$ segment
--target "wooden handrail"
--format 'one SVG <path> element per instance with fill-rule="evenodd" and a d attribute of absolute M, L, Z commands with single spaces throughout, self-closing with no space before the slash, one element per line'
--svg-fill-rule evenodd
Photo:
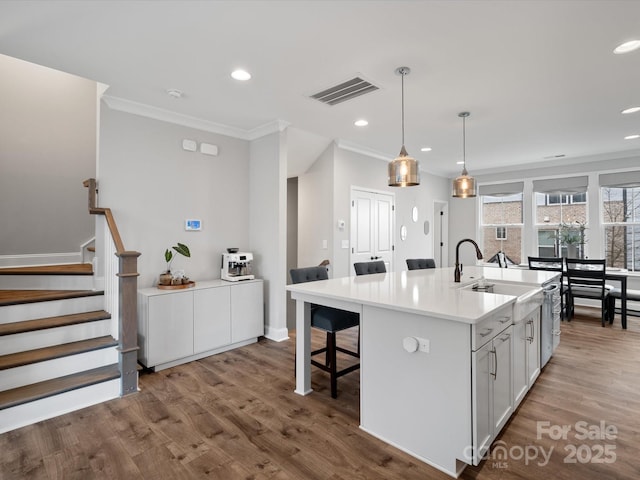
<path fill-rule="evenodd" d="M 111 211 L 109 208 L 98 208 L 97 206 L 96 193 L 97 195 L 96 179 L 91 178 L 84 181 L 83 185 L 89 189 L 88 192 L 89 197 L 88 200 L 89 214 L 95 214 L 104 215 L 115 245 L 117 253 L 121 254 L 126 251 L 116 224 L 115 220 Z"/>
<path fill-rule="evenodd" d="M 83 185 L 88 188 L 88 205 L 90 214 L 104 215 L 116 250 L 115 255 L 119 258 L 118 269 L 118 298 L 119 312 L 108 312 L 113 315 L 117 313 L 119 334 L 119 344 L 118 348 L 120 355 L 119 365 L 121 373 L 121 396 L 136 393 L 138 388 L 137 361 L 137 352 L 139 348 L 137 344 L 137 278 L 139 274 L 137 270 L 137 257 L 141 256 L 139 252 L 125 250 L 124 246 L 113 215 L 109 208 L 101 208 L 97 206 L 97 185 L 94 177 L 84 181 Z"/>

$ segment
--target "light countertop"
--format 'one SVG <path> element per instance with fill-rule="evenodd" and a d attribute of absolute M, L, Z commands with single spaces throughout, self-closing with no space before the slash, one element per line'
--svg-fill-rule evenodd
<path fill-rule="evenodd" d="M 483 277 L 493 281 L 508 283 L 520 283 L 539 286 L 557 276 L 556 272 L 536 271 L 517 269 L 502 269 L 485 267 L 465 266 L 461 282 L 454 283 L 454 268 L 448 268 L 390 272 L 377 274 L 337 278 L 321 281 L 290 285 L 286 287 L 292 294 L 292 298 L 311 301 L 313 296 L 386 308 L 442 318 L 472 324 L 477 323 L 500 307 L 510 304 L 516 301 L 516 296 L 474 292 L 458 288 L 474 282 Z"/>

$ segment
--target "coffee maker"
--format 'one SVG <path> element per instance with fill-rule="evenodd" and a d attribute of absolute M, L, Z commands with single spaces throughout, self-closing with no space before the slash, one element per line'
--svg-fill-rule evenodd
<path fill-rule="evenodd" d="M 221 280 L 232 281 L 252 280 L 256 277 L 252 273 L 252 263 L 253 257 L 252 253 L 244 252 L 238 252 L 238 249 L 234 248 L 229 248 L 226 253 L 222 253 L 221 276 Z"/>

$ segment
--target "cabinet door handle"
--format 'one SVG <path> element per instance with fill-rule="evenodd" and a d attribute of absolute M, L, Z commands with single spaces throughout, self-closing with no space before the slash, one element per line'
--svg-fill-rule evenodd
<path fill-rule="evenodd" d="M 487 329 L 484 333 L 480 332 L 479 334 L 481 337 L 485 337 L 489 335 L 489 334 L 493 332 L 493 329 Z"/>
<path fill-rule="evenodd" d="M 494 372 L 490 374 L 494 377 L 494 380 L 497 379 L 497 370 L 498 366 L 497 357 L 497 352 L 495 348 L 494 348 L 489 352 L 493 354 L 494 364 Z"/>
<path fill-rule="evenodd" d="M 509 340 L 510 336 L 510 334 L 507 334 L 503 336 L 500 339 L 501 343 L 503 343 L 508 340 Z"/>
<path fill-rule="evenodd" d="M 507 316 L 505 316 L 501 318 L 503 319 L 498 321 L 500 322 L 499 323 L 503 324 L 511 321 L 511 317 Z"/>
<path fill-rule="evenodd" d="M 527 323 L 531 328 L 531 335 L 527 336 L 527 338 L 526 338 L 529 343 L 533 343 L 535 331 L 534 332 L 534 327 L 533 320 L 528 320 Z"/>

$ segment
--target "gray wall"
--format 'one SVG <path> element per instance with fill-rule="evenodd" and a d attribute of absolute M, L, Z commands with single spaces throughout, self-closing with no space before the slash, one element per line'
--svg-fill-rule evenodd
<path fill-rule="evenodd" d="M 287 179 L 287 280 L 287 284 L 291 284 L 289 273 L 290 269 L 297 267 L 298 249 L 298 177 Z M 287 291 L 287 327 L 290 329 L 295 329 L 295 302 L 290 297 L 290 293 Z"/>
<path fill-rule="evenodd" d="M 250 247 L 249 231 L 249 142 L 113 110 L 103 103 L 101 110 L 101 131 L 99 169 L 99 205 L 112 209 L 126 249 L 139 251 L 139 288 L 150 287 L 157 283 L 158 275 L 165 270 L 164 250 L 179 242 L 187 244 L 191 251 L 191 258 L 177 256 L 172 265 L 173 270 L 184 269 L 186 274 L 195 281 L 220 277 L 220 257 L 227 247 L 237 247 L 246 252 Z M 190 139 L 217 145 L 219 149 L 218 157 L 182 150 L 182 139 Z M 185 231 L 184 221 L 189 218 L 201 219 L 202 231 Z"/>
<path fill-rule="evenodd" d="M 286 315 L 286 205 L 287 201 L 286 170 L 287 136 L 285 132 L 277 132 L 251 141 L 250 150 L 250 170 L 248 176 L 239 178 L 248 180 L 250 204 L 247 211 L 250 219 L 250 246 L 256 260 L 257 272 L 265 280 L 265 336 L 276 341 L 288 339 Z"/>
<path fill-rule="evenodd" d="M 83 180 L 95 176 L 96 155 L 97 87 L 96 82 L 9 57 L 0 55 L 0 199 L 0 257 L 3 265 L 38 263 L 37 259 L 30 260 L 30 256 L 48 254 L 78 254 L 82 244 L 94 236 L 94 221 L 87 211 L 87 191 L 82 184 Z M 55 257 L 42 257 L 45 263 L 55 261 Z M 62 261 L 68 260 L 67 256 L 60 255 Z M 9 259 L 14 256 L 26 258 Z"/>
<path fill-rule="evenodd" d="M 353 273 L 349 257 L 350 250 L 341 248 L 342 240 L 350 241 L 350 196 L 352 187 L 395 193 L 396 210 L 395 241 L 395 270 L 406 270 L 406 257 L 433 257 L 433 234 L 424 235 L 424 221 L 433 222 L 433 201 L 438 200 L 448 201 L 449 185 L 447 179 L 421 172 L 421 185 L 408 188 L 395 188 L 387 186 L 387 162 L 362 154 L 340 148 L 334 143 L 319 158 L 305 174 L 299 177 L 299 232 L 298 257 L 300 266 L 316 265 L 325 258 L 330 258 L 333 277 L 347 276 Z M 419 216 L 417 223 L 411 220 L 411 208 L 418 206 Z M 405 241 L 400 240 L 399 230 L 402 225 L 406 225 L 408 233 Z M 345 220 L 345 230 L 338 229 L 338 220 Z M 322 239 L 328 239 L 328 249 L 322 249 Z"/>

